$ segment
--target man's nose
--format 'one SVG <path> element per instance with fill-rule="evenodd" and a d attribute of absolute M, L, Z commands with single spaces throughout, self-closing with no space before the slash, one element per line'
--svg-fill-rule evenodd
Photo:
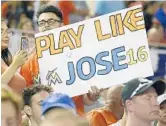
<path fill-rule="evenodd" d="M 48 27 L 49 25 L 47 21 L 45 24 L 45 27 Z"/>

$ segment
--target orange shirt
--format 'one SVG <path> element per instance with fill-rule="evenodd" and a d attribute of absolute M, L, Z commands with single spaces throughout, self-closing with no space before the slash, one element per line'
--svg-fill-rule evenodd
<path fill-rule="evenodd" d="M 96 109 L 95 109 L 87 113 L 86 116 L 90 123 L 90 126 L 108 126 L 112 124 L 117 122 L 118 121 L 112 112 L 107 110 L 104 108 L 98 108 Z"/>
<path fill-rule="evenodd" d="M 20 73 L 25 79 L 27 83 L 27 87 L 35 83 L 40 83 L 39 71 L 39 67 L 37 55 L 36 54 L 32 54 L 29 58 L 27 62 L 21 67 Z M 83 96 L 81 95 L 79 96 L 77 96 L 73 97 L 73 101 L 74 100 L 77 111 L 78 114 L 80 115 L 84 115 L 84 107 Z"/>
<path fill-rule="evenodd" d="M 37 55 L 36 54 L 32 54 L 28 59 L 28 61 L 22 66 L 20 70 L 20 74 L 24 77 L 27 83 L 27 87 L 31 85 L 36 83 L 40 83 L 39 70 L 38 62 L 37 57 Z"/>
<path fill-rule="evenodd" d="M 9 6 L 7 2 L 5 2 L 1 4 L 1 11 L 2 17 L 6 18 L 8 10 L 8 6 Z"/>
<path fill-rule="evenodd" d="M 74 3 L 71 1 L 64 1 L 60 0 L 58 3 L 58 5 L 60 9 L 61 11 L 62 9 L 63 14 L 63 18 L 64 22 L 62 22 L 66 25 L 69 24 L 69 17 L 70 13 L 74 12 L 76 9 Z"/>
<path fill-rule="evenodd" d="M 26 82 L 24 78 L 18 73 L 16 72 L 14 76 L 12 78 L 8 84 L 14 91 L 20 94 L 22 94 L 23 91 L 26 86 Z M 2 61 L 1 64 L 1 75 L 8 67 L 5 63 L 5 62 Z"/>

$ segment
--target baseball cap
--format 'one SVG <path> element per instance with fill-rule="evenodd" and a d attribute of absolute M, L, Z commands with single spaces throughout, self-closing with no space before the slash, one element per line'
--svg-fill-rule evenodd
<path fill-rule="evenodd" d="M 72 99 L 72 97 L 71 99 L 68 95 L 60 93 L 52 93 L 52 94 L 48 96 L 44 101 L 43 99 L 42 106 L 42 115 L 44 115 L 49 109 L 54 108 L 61 108 L 69 110 L 73 110 L 75 111 L 75 105 Z M 73 112 L 75 113 L 77 112 Z"/>
<path fill-rule="evenodd" d="M 124 84 L 125 85 L 123 89 L 122 90 L 122 99 L 125 104 L 125 101 L 134 97 L 135 96 L 143 93 L 151 87 L 154 87 L 158 95 L 158 96 L 163 94 L 166 88 L 166 84 L 164 80 L 162 79 L 157 79 L 154 81 L 143 78 L 137 78 L 133 79 Z"/>
<path fill-rule="evenodd" d="M 158 100 L 157 98 L 159 104 L 162 104 L 165 100 L 166 102 L 166 94 L 162 94 L 164 95 L 158 96 Z"/>

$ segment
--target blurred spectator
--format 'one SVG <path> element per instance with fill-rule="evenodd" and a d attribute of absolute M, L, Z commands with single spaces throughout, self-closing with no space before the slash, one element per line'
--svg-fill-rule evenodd
<path fill-rule="evenodd" d="M 155 121 L 153 126 L 165 126 L 166 124 L 166 93 L 158 97 L 158 102 L 160 105 L 160 117 L 158 121 Z"/>
<path fill-rule="evenodd" d="M 158 97 L 158 101 L 160 105 L 160 117 L 157 123 L 158 124 L 154 126 L 166 126 L 166 93 Z"/>
<path fill-rule="evenodd" d="M 159 43 L 165 43 L 164 40 L 165 42 L 164 37 L 164 31 L 162 26 L 160 25 L 156 25 L 150 29 L 149 30 L 147 33 L 148 41 L 150 45 L 157 44 L 155 45 L 159 45 Z"/>
<path fill-rule="evenodd" d="M 24 12 L 21 12 L 19 16 L 19 22 L 17 27 L 19 27 L 19 24 L 23 22 L 25 22 L 25 20 L 29 19 Z"/>
<path fill-rule="evenodd" d="M 9 1 L 7 2 L 8 4 L 8 9 L 6 17 L 8 21 L 8 26 L 11 28 L 16 28 L 17 26 L 17 22 L 19 22 L 20 13 L 22 10 L 21 5 L 21 1 Z"/>
<path fill-rule="evenodd" d="M 76 116 L 76 112 L 74 103 L 72 99 L 67 95 L 59 93 L 53 93 L 42 102 L 42 108 L 43 120 L 42 125 L 44 126 L 44 124 L 48 126 L 49 123 L 49 126 L 52 126 L 56 124 L 56 125 L 63 126 L 69 125 L 70 126 L 79 126 L 81 125 L 88 126 L 88 123 L 84 120 Z"/>
<path fill-rule="evenodd" d="M 126 1 L 127 7 L 131 7 L 139 5 L 145 6 L 144 5 L 146 1 L 139 1 L 133 0 L 135 1 Z"/>
<path fill-rule="evenodd" d="M 23 93 L 24 105 L 25 103 L 24 110 L 25 114 L 26 114 L 30 121 L 29 123 L 31 123 L 28 125 L 32 126 L 30 125 L 34 126 L 38 126 L 41 122 L 42 113 L 41 104 L 44 99 L 47 98 L 52 91 L 53 90 L 49 87 L 39 84 L 35 85 L 34 85 L 25 89 Z"/>
<path fill-rule="evenodd" d="M 135 78 L 137 79 L 133 79 L 125 84 L 125 86 L 122 91 L 122 97 L 123 101 L 127 114 L 127 119 L 126 126 L 151 126 L 151 123 L 156 120 L 159 119 L 159 105 L 157 101 L 157 96 L 163 94 L 166 88 L 166 83 L 162 80 L 159 79 L 155 81 L 154 82 L 146 79 Z"/>
<path fill-rule="evenodd" d="M 87 123 L 89 122 L 85 119 L 77 116 L 77 117 L 70 113 L 70 112 L 62 110 L 58 110 L 57 109 L 56 114 L 55 116 L 54 113 L 52 113 L 53 115 L 50 117 L 53 119 L 50 119 L 46 120 L 43 116 L 42 124 L 39 126 L 56 126 L 54 125 L 59 126 L 91 126 Z"/>
<path fill-rule="evenodd" d="M 17 26 L 18 22 L 23 20 L 23 19 L 28 17 L 28 18 L 32 20 L 33 18 L 34 12 L 33 3 L 35 2 L 31 1 L 5 1 L 4 3 L 3 1 L 2 8 L 2 14 L 4 18 L 7 18 L 8 22 L 8 26 L 11 28 L 17 28 Z"/>
<path fill-rule="evenodd" d="M 13 61 L 13 64 L 12 63 L 12 56 L 9 50 L 8 51 L 8 46 L 9 40 L 11 36 L 11 32 L 8 28 L 6 23 L 5 20 L 2 19 L 1 22 L 1 53 L 1 59 L 2 63 L 1 64 L 1 74 L 3 74 L 3 73 L 6 74 L 6 77 L 3 76 L 4 81 L 6 82 L 11 81 L 8 83 L 7 84 L 18 93 L 22 94 L 22 92 L 25 87 L 26 83 L 24 79 L 20 74 L 16 72 L 18 68 L 22 65 L 23 65 L 27 58 L 27 53 L 25 51 L 21 51 L 21 52 L 17 54 Z M 4 73 L 7 69 L 9 69 L 11 69 L 7 71 L 7 73 Z M 8 77 L 8 72 L 9 74 L 10 72 L 9 76 Z"/>
<path fill-rule="evenodd" d="M 25 19 L 19 23 L 18 28 L 22 30 L 33 31 L 34 31 L 33 24 L 31 20 L 27 18 Z"/>
<path fill-rule="evenodd" d="M 66 94 L 58 93 L 55 92 L 53 93 L 46 98 L 46 99 L 42 101 L 41 106 L 42 104 L 42 115 L 43 115 L 45 120 L 54 120 L 57 118 L 55 117 L 59 115 L 59 114 L 64 112 L 65 114 L 65 112 L 71 115 L 75 115 L 76 117 L 76 109 L 73 101 L 72 98 L 71 98 L 67 95 Z"/>
<path fill-rule="evenodd" d="M 1 122 L 2 120 L 1 125 L 4 126 L 20 126 L 20 115 L 23 104 L 21 97 L 17 96 L 17 94 L 16 94 L 9 89 L 5 88 L 1 88 L 1 111 L 2 109 L 1 116 Z"/>
<path fill-rule="evenodd" d="M 83 16 L 85 15 L 80 15 L 73 13 L 72 12 L 69 16 L 69 20 L 70 24 L 71 24 L 81 21 L 85 20 L 87 15 Z M 87 7 L 87 2 L 85 1 L 73 1 L 73 3 L 76 9 L 85 10 L 89 10 L 88 5 Z"/>
<path fill-rule="evenodd" d="M 7 2 L 1 1 L 1 18 L 6 18 L 8 10 L 8 6 L 9 6 Z"/>
<path fill-rule="evenodd" d="M 110 13 L 116 11 L 120 10 L 125 8 L 125 2 L 123 1 L 97 1 L 96 6 L 96 16 L 98 16 Z"/>
<path fill-rule="evenodd" d="M 116 85 L 118 86 L 109 87 L 111 88 L 107 91 L 107 95 L 105 101 L 106 99 L 105 104 L 106 105 L 102 108 L 95 109 L 87 113 L 86 115 L 89 121 L 91 126 L 107 126 L 112 124 L 115 123 L 122 118 L 124 110 L 121 100 L 121 93 L 123 86 L 121 85 Z"/>
<path fill-rule="evenodd" d="M 158 9 L 159 7 L 159 2 L 157 1 L 150 1 L 152 2 L 147 2 L 145 5 L 144 16 L 146 31 L 148 31 L 152 26 L 152 22 L 154 15 Z"/>
<path fill-rule="evenodd" d="M 33 20 L 34 10 L 34 1 L 22 1 L 22 5 L 24 12 L 28 18 L 31 18 L 29 19 Z"/>
<path fill-rule="evenodd" d="M 8 25 L 10 28 L 14 28 L 14 30 L 17 26 L 17 23 L 15 22 L 17 22 L 13 16 L 10 20 L 9 18 Z"/>
<path fill-rule="evenodd" d="M 64 1 L 60 0 L 58 3 L 59 8 L 62 10 L 63 14 L 63 21 L 64 25 L 68 25 L 70 23 L 69 20 L 69 15 L 72 13 L 77 14 L 83 16 L 88 16 L 89 14 L 89 10 L 87 9 L 79 9 L 81 8 L 78 9 L 76 8 L 73 1 Z"/>
<path fill-rule="evenodd" d="M 159 117 L 160 115 L 159 120 L 156 120 L 153 124 L 152 126 L 165 126 L 166 124 L 166 120 L 165 122 L 166 118 L 166 115 L 165 117 L 166 113 L 166 92 L 162 95 L 158 96 L 158 102 L 160 106 L 160 112 Z"/>
<path fill-rule="evenodd" d="M 155 15 L 155 17 L 157 20 L 157 21 L 161 22 L 160 23 L 163 27 L 165 31 L 165 35 L 166 34 L 166 2 L 163 2 L 160 9 L 159 8 Z M 166 37 L 166 36 L 165 36 L 165 37 Z"/>
<path fill-rule="evenodd" d="M 154 44 L 150 43 L 150 48 L 151 46 L 150 51 L 151 59 L 152 63 L 152 67 L 154 72 L 154 76 L 151 77 L 152 80 L 156 78 L 154 77 L 161 77 L 165 79 L 166 79 L 166 46 L 165 48 L 164 44 L 160 44 L 158 43 Z"/>

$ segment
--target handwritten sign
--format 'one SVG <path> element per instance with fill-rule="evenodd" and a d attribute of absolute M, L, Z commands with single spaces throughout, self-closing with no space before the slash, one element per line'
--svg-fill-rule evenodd
<path fill-rule="evenodd" d="M 100 88 L 106 88 L 116 84 L 124 83 L 125 82 L 136 77 L 145 77 L 153 75 L 153 72 L 150 59 L 148 44 L 146 34 L 142 8 L 141 6 L 136 6 L 130 8 L 119 11 L 84 21 L 70 25 L 48 31 L 41 33 L 35 34 L 37 52 L 40 69 L 40 74 L 42 83 L 48 85 L 52 86 L 57 92 L 61 92 L 66 93 L 72 96 L 80 95 L 88 92 L 90 85 L 95 85 Z"/>

